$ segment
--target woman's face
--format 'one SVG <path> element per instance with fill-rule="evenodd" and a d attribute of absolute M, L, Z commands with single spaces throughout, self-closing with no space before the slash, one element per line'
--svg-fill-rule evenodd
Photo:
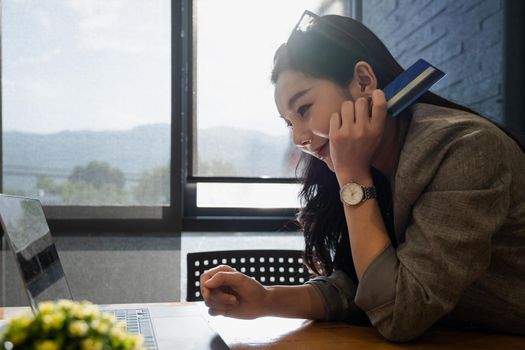
<path fill-rule="evenodd" d="M 280 115 L 292 129 L 294 144 L 302 150 L 324 161 L 330 169 L 334 171 L 333 163 L 330 157 L 329 138 L 329 122 L 333 113 L 339 112 L 343 102 L 352 97 L 338 85 L 329 80 L 313 78 L 294 70 L 286 70 L 280 74 L 275 86 L 275 101 Z"/>

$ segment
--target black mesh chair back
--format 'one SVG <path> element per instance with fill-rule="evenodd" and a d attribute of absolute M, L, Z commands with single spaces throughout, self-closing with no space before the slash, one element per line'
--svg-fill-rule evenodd
<path fill-rule="evenodd" d="M 296 285 L 301 284 L 309 279 L 309 272 L 303 261 L 303 251 L 299 250 L 234 250 L 230 251 L 214 251 L 190 253 L 187 254 L 187 301 L 203 301 L 202 297 L 200 293 L 200 277 L 203 272 L 219 265 L 228 265 L 245 274 L 255 279 L 264 285 Z"/>

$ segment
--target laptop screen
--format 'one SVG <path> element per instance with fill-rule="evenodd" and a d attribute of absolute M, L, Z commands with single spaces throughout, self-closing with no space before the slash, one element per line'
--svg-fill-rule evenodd
<path fill-rule="evenodd" d="M 46 300 L 72 299 L 69 287 L 46 221 L 41 204 L 38 200 L 14 196 L 0 195 L 0 220 L 8 243 L 15 256 L 16 263 L 19 269 L 31 306 L 35 311 L 38 303 Z"/>

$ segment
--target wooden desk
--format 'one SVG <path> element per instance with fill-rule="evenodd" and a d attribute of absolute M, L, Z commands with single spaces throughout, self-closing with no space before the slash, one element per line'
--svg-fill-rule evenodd
<path fill-rule="evenodd" d="M 222 317 L 209 317 L 203 303 L 165 303 L 145 305 L 166 306 L 174 308 L 182 315 L 203 315 L 233 350 L 274 349 L 326 350 L 351 349 L 367 350 L 416 349 L 420 350 L 451 349 L 470 349 L 474 350 L 493 349 L 525 349 L 525 337 L 474 332 L 462 332 L 438 328 L 433 328 L 417 340 L 406 344 L 395 344 L 385 341 L 373 328 L 352 326 L 347 324 L 314 322 L 308 320 L 267 317 L 254 320 L 240 320 Z M 7 319 L 16 314 L 29 311 L 29 308 L 0 308 L 0 319 Z M 133 307 L 137 304 L 126 304 L 121 307 Z"/>

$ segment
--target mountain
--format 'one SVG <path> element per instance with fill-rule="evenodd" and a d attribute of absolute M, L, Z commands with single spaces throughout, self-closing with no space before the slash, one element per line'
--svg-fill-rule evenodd
<path fill-rule="evenodd" d="M 286 158 L 289 153 L 291 144 L 288 136 L 274 136 L 266 134 L 262 132 L 250 130 L 250 131 L 226 127 L 218 127 L 199 131 L 197 149 L 200 159 L 207 162 L 220 161 L 232 164 L 237 174 L 241 176 L 256 177 L 264 176 L 277 177 L 287 176 L 286 165 Z"/>
<path fill-rule="evenodd" d="M 145 171 L 150 171 L 155 167 L 168 165 L 170 158 L 170 124 L 152 124 L 140 126 L 124 131 L 67 131 L 51 134 L 38 134 L 9 131 L 3 133 L 3 155 L 4 187 L 12 190 L 33 188 L 38 175 L 48 175 L 58 180 L 67 178 L 75 166 L 84 166 L 94 160 L 107 162 L 113 167 L 119 168 L 125 174 L 127 181 L 135 181 Z M 198 130 L 197 151 L 200 165 L 205 163 L 212 167 L 218 164 L 226 165 L 235 174 L 213 174 L 221 176 L 233 175 L 244 176 L 283 176 L 287 175 L 285 155 L 290 151 L 290 142 L 287 136 L 272 136 L 262 132 L 225 127 Z"/>

